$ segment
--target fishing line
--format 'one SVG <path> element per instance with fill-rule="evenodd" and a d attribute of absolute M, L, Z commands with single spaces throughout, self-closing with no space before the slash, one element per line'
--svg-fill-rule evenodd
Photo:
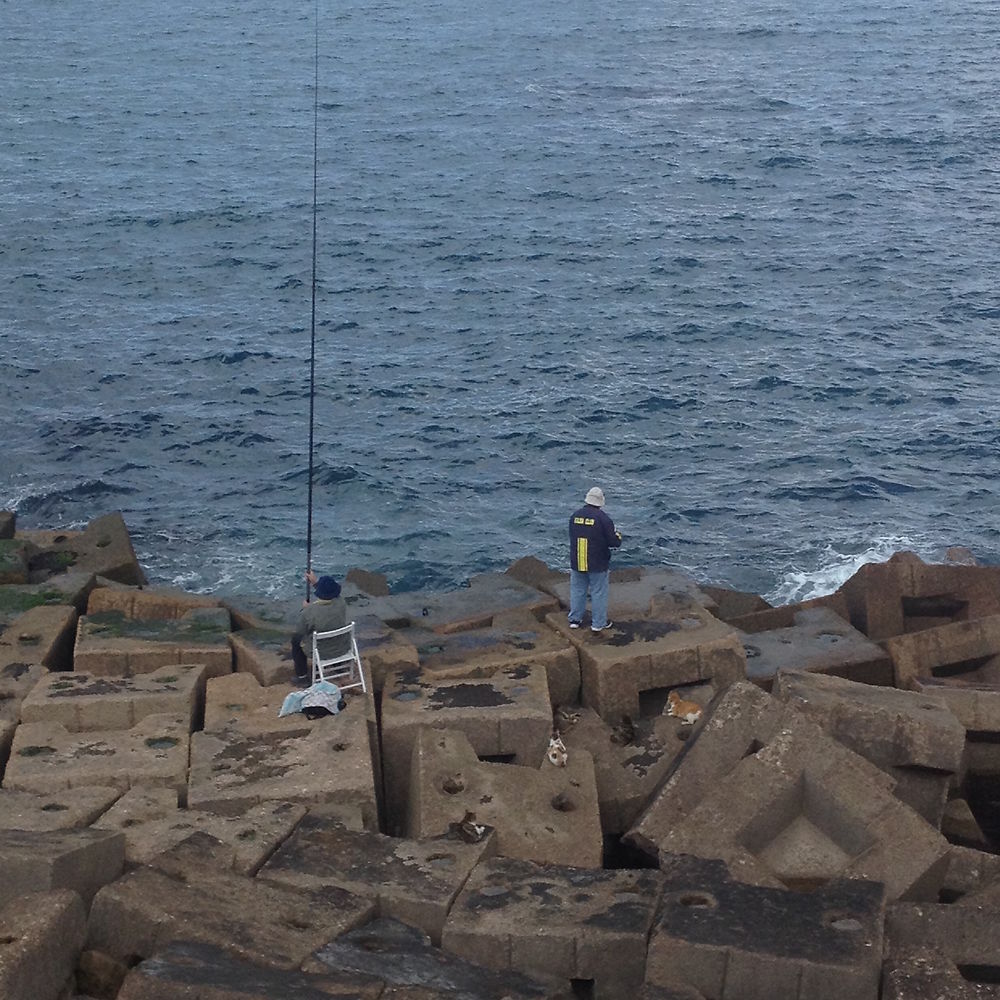
<path fill-rule="evenodd" d="M 316 326 L 317 250 L 318 184 L 318 119 L 319 53 L 319 0 L 316 0 L 314 24 L 314 85 L 313 130 L 313 194 L 312 217 L 312 266 L 311 289 L 311 331 L 309 390 L 308 483 L 306 561 L 307 573 L 311 572 L 312 563 L 314 448 L 315 384 Z M 306 600 L 309 601 L 311 584 L 306 576 Z"/>

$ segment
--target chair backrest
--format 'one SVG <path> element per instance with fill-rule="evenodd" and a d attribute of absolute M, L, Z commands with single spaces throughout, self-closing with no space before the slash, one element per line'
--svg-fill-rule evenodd
<path fill-rule="evenodd" d="M 345 626 L 334 630 L 314 632 L 312 638 L 312 683 L 333 678 L 338 679 L 338 685 L 342 690 L 358 686 L 367 694 L 367 686 L 354 632 L 355 623 L 352 622 Z M 332 641 L 347 636 L 346 644 Z M 347 683 L 343 682 L 340 678 L 347 678 Z M 335 651 L 330 652 L 331 645 Z"/>

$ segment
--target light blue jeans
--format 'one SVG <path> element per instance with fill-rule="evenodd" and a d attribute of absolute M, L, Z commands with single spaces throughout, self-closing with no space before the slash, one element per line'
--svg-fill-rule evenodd
<path fill-rule="evenodd" d="M 582 623 L 586 608 L 587 594 L 589 588 L 591 603 L 591 628 L 598 629 L 607 626 L 607 614 L 609 587 L 609 570 L 597 572 L 582 572 L 571 568 L 570 575 L 570 608 L 568 617 L 570 622 Z"/>

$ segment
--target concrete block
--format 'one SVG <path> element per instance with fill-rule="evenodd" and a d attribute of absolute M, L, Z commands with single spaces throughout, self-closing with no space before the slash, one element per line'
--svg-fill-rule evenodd
<path fill-rule="evenodd" d="M 16 520 L 16 511 L 0 511 L 0 539 L 11 539 L 15 536 Z"/>
<path fill-rule="evenodd" d="M 444 727 L 465 733 L 477 755 L 537 767 L 545 755 L 552 728 L 552 712 L 544 668 L 524 665 L 499 669 L 485 678 L 436 678 L 425 672 L 410 671 L 388 677 L 381 699 L 382 756 L 388 833 L 403 833 L 407 809 L 412 750 L 418 732 L 429 726 Z"/>
<path fill-rule="evenodd" d="M 209 732 L 223 729 L 228 726 L 237 728 L 245 732 L 300 731 L 308 727 L 306 718 L 298 713 L 282 717 L 278 713 L 287 695 L 292 689 L 288 684 L 262 685 L 254 674 L 247 672 L 238 672 L 211 679 L 207 682 L 204 727 Z M 352 698 L 350 704 L 359 706 L 364 711 L 364 702 Z"/>
<path fill-rule="evenodd" d="M 763 597 L 754 593 L 733 590 L 729 588 L 710 585 L 701 585 L 699 589 L 715 603 L 712 612 L 719 620 L 732 624 L 734 620 L 772 607 Z M 747 632 L 751 629 L 742 629 Z"/>
<path fill-rule="evenodd" d="M 20 725 L 16 731 L 4 779 L 4 788 L 43 794 L 84 785 L 107 785 L 123 791 L 137 784 L 163 786 L 182 792 L 186 784 L 190 735 L 188 716 L 151 715 L 143 718 L 133 729 L 95 733 L 71 733 L 57 723 L 27 723 Z"/>
<path fill-rule="evenodd" d="M 384 687 L 387 679 L 396 672 L 413 670 L 419 666 L 419 658 L 415 646 L 396 630 L 389 627 L 374 615 L 355 615 L 355 636 L 363 664 L 369 675 L 373 692 L 378 695 Z"/>
<path fill-rule="evenodd" d="M 118 587 L 97 587 L 90 593 L 87 608 L 88 616 L 106 612 L 119 612 L 129 619 L 150 620 L 179 620 L 192 610 L 202 608 L 221 608 L 220 599 L 207 595 L 198 595 L 171 588 L 152 588 L 134 589 Z"/>
<path fill-rule="evenodd" d="M 882 1000 L 1000 1000 L 1000 986 L 996 985 L 996 969 L 982 970 L 989 978 L 977 982 L 980 970 L 967 968 L 962 970 L 937 950 L 930 947 L 901 949 L 888 957 L 884 967 Z"/>
<path fill-rule="evenodd" d="M 29 561 L 34 548 L 24 539 L 0 538 L 0 586 L 13 585 L 26 585 L 29 581 Z"/>
<path fill-rule="evenodd" d="M 128 585 L 143 585 L 147 580 L 137 560 L 126 525 L 120 513 L 114 512 L 92 520 L 83 531 L 56 530 L 19 532 L 19 536 L 29 541 L 41 551 L 33 555 L 31 561 L 32 582 L 43 580 L 69 570 L 94 574 Z"/>
<path fill-rule="evenodd" d="M 605 835 L 620 835 L 629 829 L 660 784 L 674 760 L 684 747 L 690 728 L 677 719 L 664 715 L 635 721 L 632 726 L 611 726 L 590 709 L 583 708 L 577 711 L 564 710 L 555 717 L 570 757 L 580 749 L 593 757 L 602 828 Z"/>
<path fill-rule="evenodd" d="M 592 708 L 607 721 L 617 725 L 625 714 L 634 719 L 662 714 L 670 689 L 710 681 L 718 691 L 745 675 L 745 654 L 737 632 L 698 607 L 660 619 L 616 620 L 612 630 L 595 635 L 588 629 L 570 630 L 564 614 L 551 615 L 545 620 L 577 647 L 581 663 L 583 703 Z"/>
<path fill-rule="evenodd" d="M 291 629 L 255 628 L 229 634 L 229 642 L 233 652 L 235 670 L 239 673 L 245 672 L 253 676 L 259 684 L 265 686 L 290 684 L 295 676 L 291 655 Z"/>
<path fill-rule="evenodd" d="M 940 897 L 943 902 L 951 902 L 968 894 L 976 892 L 1000 880 L 1000 855 L 958 845 L 953 845 L 949 852 L 949 865 L 941 889 Z"/>
<path fill-rule="evenodd" d="M 163 666 L 191 663 L 204 663 L 208 678 L 232 672 L 232 652 L 229 645 L 228 611 L 221 608 L 191 610 L 177 621 L 166 620 L 158 621 L 126 618 L 121 612 L 112 611 L 81 617 L 78 624 L 74 661 L 76 670 L 98 676 L 129 676 L 151 672 Z"/>
<path fill-rule="evenodd" d="M 357 975 L 367 980 L 374 978 L 384 984 L 383 1000 L 448 1000 L 525 1000 L 556 996 L 554 984 L 546 976 L 533 978 L 509 971 L 498 971 L 465 961 L 431 946 L 428 938 L 420 931 L 395 920 L 380 918 L 340 936 L 318 951 L 305 967 L 307 971 L 325 970 Z"/>
<path fill-rule="evenodd" d="M 33 689 L 49 672 L 48 668 L 36 663 L 14 661 L 0 664 L 0 719 L 7 719 L 15 723 L 20 720 L 23 701 Z"/>
<path fill-rule="evenodd" d="M 494 969 L 509 969 L 527 975 L 556 976 L 567 986 L 587 984 L 588 994 L 599 1000 L 633 1000 L 644 979 L 647 942 L 661 893 L 662 876 L 656 871 L 587 871 L 556 865 L 537 865 L 504 857 L 483 862 L 474 870 L 447 918 L 442 937 L 443 948 L 454 954 Z"/>
<path fill-rule="evenodd" d="M 120 794 L 118 789 L 105 786 L 83 786 L 47 794 L 39 794 L 0 789 L 0 829 L 10 829 L 26 831 L 47 831 L 77 829 L 89 826 L 105 813 L 114 803 Z"/>
<path fill-rule="evenodd" d="M 67 605 L 41 605 L 29 609 L 15 618 L 0 634 L 0 668 L 20 663 L 41 664 L 53 670 L 71 670 L 74 635 L 78 615 L 74 607 Z"/>
<path fill-rule="evenodd" d="M 956 798 L 948 801 L 945 807 L 941 824 L 941 830 L 950 843 L 980 850 L 988 850 L 990 846 L 989 841 L 975 817 L 966 799 Z"/>
<path fill-rule="evenodd" d="M 1000 567 L 973 566 L 949 564 L 927 564 L 912 552 L 900 552 L 884 563 L 863 565 L 839 590 L 846 597 L 851 623 L 875 641 L 960 621 L 967 621 L 1000 613 Z"/>
<path fill-rule="evenodd" d="M 490 627 L 496 615 L 515 610 L 527 611 L 539 619 L 559 606 L 557 600 L 505 574 L 491 573 L 472 577 L 468 587 L 449 592 L 419 592 L 398 594 L 387 597 L 368 597 L 360 593 L 347 596 L 349 618 L 372 613 L 392 628 L 419 626 L 443 633 Z"/>
<path fill-rule="evenodd" d="M 976 683 L 1000 684 L 1000 614 L 968 621 L 961 621 L 887 639 L 885 645 L 893 661 L 897 687 L 912 688 L 917 678 L 958 678 Z"/>
<path fill-rule="evenodd" d="M 983 683 L 961 677 L 949 677 L 939 678 L 925 676 L 914 678 L 911 685 L 913 690 L 944 703 L 969 734 L 987 734 L 1000 733 L 1000 684 Z"/>
<path fill-rule="evenodd" d="M 882 648 L 868 639 L 828 607 L 820 607 L 795 612 L 792 626 L 741 634 L 746 656 L 746 677 L 769 691 L 779 670 L 794 670 L 837 676 L 872 685 L 891 685 L 893 681 L 893 665 Z"/>
<path fill-rule="evenodd" d="M 14 830 L 0 830 L 0 869 L 5 874 L 0 886 L 0 906 L 32 893 L 50 889 L 69 889 L 78 893 L 87 908 L 100 887 L 113 881 L 121 875 L 124 865 L 124 839 L 121 833 L 87 830 L 28 831 Z"/>
<path fill-rule="evenodd" d="M 184 998 L 203 1000 L 327 1000 L 331 997 L 350 997 L 354 1000 L 376 1000 L 385 995 L 383 982 L 372 977 L 369 982 L 359 982 L 359 977 L 331 970 L 324 974 L 272 968 L 235 957 L 230 951 L 221 947 L 197 942 L 178 941 L 169 945 L 130 971 L 117 995 L 118 1000 L 178 1000 Z"/>
<path fill-rule="evenodd" d="M 310 805 L 333 804 L 358 806 L 364 814 L 366 826 L 377 828 L 377 811 L 373 759 L 369 734 L 369 722 L 363 699 L 353 699 L 345 711 L 310 722 L 300 715 L 298 728 L 269 731 L 246 731 L 235 723 L 210 732 L 195 733 L 192 739 L 188 806 L 193 809 L 204 809 L 224 815 L 239 815 L 257 803 L 290 801 Z"/>
<path fill-rule="evenodd" d="M 94 899 L 89 922 L 88 949 L 100 951 L 120 961 L 149 958 L 175 941 L 199 942 L 225 950 L 248 961 L 283 969 L 297 969 L 313 950 L 370 918 L 373 906 L 333 887 L 310 891 L 293 891 L 223 871 L 203 871 L 193 878 L 172 875 L 151 867 L 140 867 L 102 889 Z"/>
<path fill-rule="evenodd" d="M 773 607 L 767 605 L 737 616 L 731 616 L 723 619 L 744 633 L 753 634 L 794 627 L 801 613 L 821 611 L 834 614 L 845 622 L 849 622 L 849 612 L 845 597 L 840 592 L 793 604 Z"/>
<path fill-rule="evenodd" d="M 613 621 L 670 615 L 693 608 L 714 608 L 714 602 L 687 573 L 663 566 L 650 567 L 634 567 L 612 570 L 609 582 L 609 616 Z M 551 588 L 563 608 L 568 608 L 570 601 L 570 584 L 568 576 L 563 576 L 559 583 Z"/>
<path fill-rule="evenodd" d="M 73 972 L 86 935 L 86 916 L 80 899 L 75 892 L 64 890 L 28 893 L 0 909 L 0 996 L 10 1000 L 57 1000 L 68 995 L 67 987 L 72 983 Z"/>
<path fill-rule="evenodd" d="M 187 717 L 191 728 L 200 712 L 204 699 L 206 667 L 201 664 L 180 664 L 162 667 L 150 673 L 132 677 L 94 676 L 79 672 L 52 673 L 42 679 L 30 692 L 21 706 L 21 720 L 26 723 L 59 723 L 69 732 L 103 731 L 130 728 L 147 715 L 162 714 Z"/>
<path fill-rule="evenodd" d="M 878 1000 L 882 942 L 883 898 L 880 884 L 857 880 L 834 881 L 821 890 L 803 893 L 744 884 L 732 878 L 723 863 L 679 856 L 666 856 L 660 861 L 664 872 L 663 902 L 649 941 L 647 983 L 669 985 L 680 979 L 715 1000 Z"/>
<path fill-rule="evenodd" d="M 178 809 L 175 800 L 172 805 L 165 803 L 159 814 L 153 814 L 149 802 L 142 819 L 137 818 L 139 803 L 132 802 L 98 820 L 96 828 L 121 830 L 125 837 L 125 857 L 128 864 L 151 864 L 161 854 L 172 849 L 196 833 L 208 834 L 227 846 L 229 853 L 228 868 L 245 875 L 254 875 L 280 844 L 290 836 L 308 810 L 301 803 L 267 802 L 252 806 L 239 816 L 222 816 L 199 810 Z"/>
<path fill-rule="evenodd" d="M 95 583 L 94 574 L 70 572 L 53 578 L 43 583 L 35 584 L 0 586 L 0 633 L 21 614 L 37 606 L 72 605 L 79 614 L 85 610 L 87 598 Z"/>
<path fill-rule="evenodd" d="M 487 837 L 477 843 L 467 843 L 454 830 L 448 836 L 419 840 L 394 839 L 375 832 L 349 830 L 308 815 L 261 869 L 258 878 L 294 888 L 311 888 L 320 885 L 336 886 L 376 903 L 378 916 L 396 919 L 421 929 L 435 945 L 440 945 L 442 927 L 450 907 L 475 865 L 493 849 L 493 838 Z"/>
<path fill-rule="evenodd" d="M 234 630 L 238 631 L 259 629 L 284 631 L 293 629 L 302 605 L 302 596 L 295 600 L 279 601 L 271 597 L 256 595 L 234 595 L 221 598 L 222 605 L 229 610 Z"/>
<path fill-rule="evenodd" d="M 943 701 L 930 695 L 861 683 L 832 676 L 815 675 L 799 671 L 780 671 L 773 692 L 779 700 L 792 705 L 840 743 L 859 754 L 896 779 L 896 794 L 933 825 L 940 826 L 950 783 L 955 781 L 961 770 L 966 730 Z"/>
<path fill-rule="evenodd" d="M 578 703 L 580 693 L 580 665 L 577 650 L 565 637 L 555 632 L 525 612 L 513 612 L 496 616 L 493 627 L 444 635 L 424 629 L 407 629 L 401 633 L 416 649 L 420 669 L 432 677 L 490 677 L 500 670 L 524 666 L 544 668 L 548 683 L 550 702 L 554 705 Z"/>
<path fill-rule="evenodd" d="M 735 877 L 748 883 L 779 888 L 823 885 L 836 878 L 861 878 L 885 883 L 887 898 L 935 898 L 947 865 L 948 846 L 938 831 L 892 794 L 893 779 L 831 738 L 790 705 L 777 701 L 746 682 L 733 686 L 718 700 L 657 794 L 626 837 L 641 849 L 724 860 Z"/>
<path fill-rule="evenodd" d="M 1000 913 L 992 900 L 989 906 L 964 900 L 954 905 L 926 902 L 897 902 L 889 907 L 886 914 L 885 927 L 887 956 L 904 949 L 921 949 L 936 950 L 960 967 L 1000 967 L 1000 937 L 997 933 Z"/>
<path fill-rule="evenodd" d="M 467 816 L 496 831 L 498 853 L 508 857 L 547 863 L 560 863 L 585 868 L 601 867 L 603 844 L 593 759 L 584 750 L 572 753 L 566 767 L 555 767 L 545 761 L 540 768 L 481 762 L 467 737 L 458 731 L 423 728 L 419 733 L 413 749 L 410 806 L 406 835 L 419 839 L 444 835 Z"/>

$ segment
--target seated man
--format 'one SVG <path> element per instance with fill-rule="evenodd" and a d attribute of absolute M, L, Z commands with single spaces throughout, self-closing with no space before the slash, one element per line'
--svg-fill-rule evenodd
<path fill-rule="evenodd" d="M 311 641 L 311 633 L 335 630 L 346 625 L 346 604 L 341 595 L 341 587 L 333 576 L 326 575 L 319 577 L 311 571 L 306 573 L 306 578 L 315 589 L 315 602 L 305 602 L 292 635 L 291 646 L 296 683 L 308 685 L 311 679 L 307 657 L 302 645 L 303 641 Z M 350 648 L 349 636 L 345 635 L 327 643 L 322 652 L 325 657 L 348 652 Z"/>

